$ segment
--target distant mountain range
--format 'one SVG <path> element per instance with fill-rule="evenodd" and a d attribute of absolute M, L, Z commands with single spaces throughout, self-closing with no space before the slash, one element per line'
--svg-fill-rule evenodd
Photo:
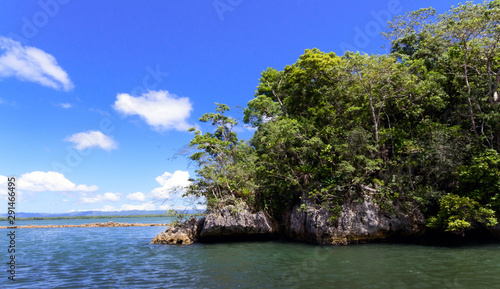
<path fill-rule="evenodd" d="M 83 211 L 55 214 L 57 213 L 36 213 L 22 212 L 16 213 L 16 218 L 44 217 L 65 217 L 88 216 L 115 216 L 138 215 L 153 215 L 166 214 L 166 210 L 129 210 L 125 211 Z M 198 211 L 192 210 L 186 211 L 180 211 L 180 213 L 186 214 L 190 214 L 199 213 Z M 9 215 L 6 213 L 4 214 L 0 214 L 0 217 L 6 217 Z"/>

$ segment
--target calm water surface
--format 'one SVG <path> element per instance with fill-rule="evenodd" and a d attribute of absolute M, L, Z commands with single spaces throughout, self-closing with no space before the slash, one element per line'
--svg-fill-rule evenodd
<path fill-rule="evenodd" d="M 6 267 L 8 242 L 5 229 L 1 230 L 0 244 L 3 268 L 0 272 L 0 285 L 5 284 L 9 288 L 316 288 L 500 288 L 500 244 L 454 247 L 378 244 L 331 247 L 314 246 L 295 243 L 263 242 L 216 244 L 196 244 L 188 246 L 166 246 L 149 244 L 156 234 L 163 231 L 165 227 L 126 227 L 122 228 L 76 228 L 16 229 L 17 282 L 8 281 Z M 143 218 L 126 220 L 114 218 L 115 222 L 134 222 L 155 223 Z M 94 219 L 89 222 L 106 222 L 111 219 Z M 65 224 L 82 220 L 66 220 Z M 53 224 L 61 221 L 44 221 Z M 41 223 L 30 221 L 33 225 Z"/>
<path fill-rule="evenodd" d="M 161 224 L 166 224 L 171 222 L 176 218 L 168 217 L 145 217 L 143 218 L 109 218 L 87 219 L 71 219 L 49 220 L 28 220 L 16 221 L 16 226 L 30 225 L 28 224 L 37 225 L 75 225 L 95 223 L 100 223 L 107 222 L 111 221 L 121 223 L 137 223 L 154 224 L 152 223 Z M 9 225 L 4 221 L 2 225 L 0 221 L 0 223 L 3 227 Z"/>

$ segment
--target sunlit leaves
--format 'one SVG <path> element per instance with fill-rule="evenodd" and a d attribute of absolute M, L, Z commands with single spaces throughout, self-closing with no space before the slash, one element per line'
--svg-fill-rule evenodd
<path fill-rule="evenodd" d="M 448 194 L 439 201 L 440 208 L 437 216 L 428 219 L 427 226 L 434 228 L 457 233 L 464 235 L 466 230 L 471 228 L 473 222 L 483 223 L 484 225 L 493 226 L 497 224 L 494 211 L 483 207 L 477 202 L 467 197 L 463 197 L 456 195 Z"/>

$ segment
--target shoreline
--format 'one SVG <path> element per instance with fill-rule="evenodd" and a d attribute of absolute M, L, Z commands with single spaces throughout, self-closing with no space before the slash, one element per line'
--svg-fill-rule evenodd
<path fill-rule="evenodd" d="M 0 229 L 23 229 L 46 228 L 85 228 L 106 227 L 138 227 L 161 226 L 169 226 L 169 224 L 161 224 L 157 223 L 153 224 L 133 223 L 121 223 L 110 221 L 105 223 L 94 223 L 74 225 L 31 225 L 33 224 L 18 226 L 0 226 Z"/>
<path fill-rule="evenodd" d="M 43 217 L 24 217 L 16 218 L 16 221 L 27 221 L 31 220 L 35 221 L 42 220 L 62 220 L 85 219 L 94 219 L 127 218 L 163 218 L 165 217 L 174 218 L 178 217 L 176 215 L 160 214 L 155 214 L 151 215 L 100 215 L 96 216 L 92 215 L 93 216 L 65 216 Z M 206 214 L 201 214 L 195 213 L 197 214 L 179 214 L 183 217 L 198 216 L 203 216 Z M 0 221 L 7 221 L 10 219 L 7 217 L 0 217 Z"/>

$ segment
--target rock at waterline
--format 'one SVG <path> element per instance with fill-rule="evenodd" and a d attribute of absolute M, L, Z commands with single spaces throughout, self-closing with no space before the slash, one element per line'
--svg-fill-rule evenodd
<path fill-rule="evenodd" d="M 191 244 L 198 240 L 205 218 L 200 218 L 198 221 L 195 217 L 191 217 L 190 219 L 181 224 L 169 226 L 165 231 L 159 234 L 152 240 L 151 244 L 177 244 L 182 245 Z"/>
<path fill-rule="evenodd" d="M 425 227 L 425 220 L 423 215 L 420 211 L 416 211 L 405 213 L 401 206 L 394 206 L 394 212 L 391 214 L 384 213 L 376 203 L 369 197 L 365 196 L 361 201 L 355 202 L 347 202 L 342 206 L 342 210 L 334 223 L 329 220 L 333 216 L 327 209 L 305 202 L 307 209 L 301 210 L 299 205 L 295 206 L 287 215 L 285 219 L 286 232 L 287 236 L 293 240 L 323 244 L 339 244 L 362 243 L 379 240 L 383 240 L 392 237 L 400 237 L 419 236 L 423 234 Z"/>
<path fill-rule="evenodd" d="M 237 206 L 227 206 L 211 212 L 204 218 L 197 220 L 194 217 L 177 226 L 171 226 L 165 231 L 159 234 L 153 239 L 152 244 L 190 244 L 197 241 L 204 242 L 229 241 L 263 239 L 270 239 L 275 237 L 279 227 L 268 215 L 261 211 L 257 212 L 252 212 L 244 203 Z"/>
<path fill-rule="evenodd" d="M 217 241 L 229 241 L 241 239 L 245 240 L 254 239 L 272 239 L 279 229 L 278 224 L 262 211 L 252 212 L 247 205 L 241 204 L 238 206 L 227 206 L 208 214 L 200 234 L 200 240 L 204 242 Z"/>
<path fill-rule="evenodd" d="M 361 243 L 382 240 L 392 237 L 415 237 L 423 234 L 425 227 L 425 220 L 423 214 L 419 211 L 406 212 L 401 206 L 394 206 L 394 212 L 390 214 L 384 213 L 376 203 L 367 195 L 359 202 L 347 202 L 342 206 L 342 210 L 335 221 L 331 221 L 332 214 L 326 209 L 316 206 L 312 203 L 304 202 L 306 209 L 302 210 L 299 204 L 285 214 L 284 219 L 284 233 L 290 240 L 323 244 L 340 244 Z M 159 234 L 151 243 L 155 244 L 190 244 L 196 241 L 205 242 L 218 242 L 275 239 L 280 226 L 264 212 L 252 212 L 244 203 L 237 206 L 227 206 L 211 212 L 204 218 L 197 221 L 194 217 L 177 227 L 169 227 L 166 231 Z"/>

